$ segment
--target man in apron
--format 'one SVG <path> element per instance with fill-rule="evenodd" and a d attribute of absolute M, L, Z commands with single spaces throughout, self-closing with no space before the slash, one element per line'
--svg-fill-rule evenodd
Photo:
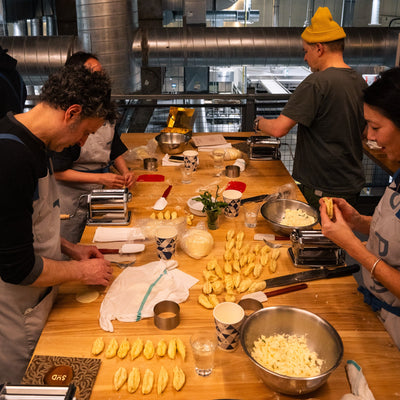
<path fill-rule="evenodd" d="M 89 134 L 93 133 L 107 120 L 115 120 L 115 105 L 110 100 L 111 85 L 108 76 L 103 73 L 94 73 L 82 67 L 65 67 L 50 77 L 43 87 L 39 104 L 26 113 L 14 115 L 10 113 L 0 121 L 0 186 L 2 190 L 0 201 L 0 382 L 18 384 L 21 380 L 56 296 L 57 285 L 71 281 L 78 281 L 88 285 L 108 285 L 112 276 L 111 264 L 105 260 L 96 247 L 74 245 L 59 236 L 59 202 L 51 162 L 48 156 L 48 150 L 58 151 L 76 143 L 83 145 Z M 73 261 L 61 261 L 61 253 L 67 254 Z"/>
<path fill-rule="evenodd" d="M 61 221 L 61 236 L 74 243 L 79 243 L 87 221 L 87 196 L 92 190 L 101 189 L 105 186 L 112 189 L 130 188 L 134 182 L 134 175 L 127 166 L 123 156 L 127 149 L 115 129 L 115 125 L 107 122 L 94 134 L 90 136 L 82 148 L 76 145 L 65 149 L 61 152 L 52 154 L 56 179 L 60 196 L 60 204 L 61 214 L 69 216 Z M 102 67 L 97 57 L 93 54 L 79 51 L 71 55 L 67 60 L 65 65 L 83 65 L 92 71 L 101 71 Z M 109 170 L 111 165 L 120 173 L 113 173 Z"/>

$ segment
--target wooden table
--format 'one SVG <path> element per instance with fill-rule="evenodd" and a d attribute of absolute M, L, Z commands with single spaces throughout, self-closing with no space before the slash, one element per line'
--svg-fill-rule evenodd
<path fill-rule="evenodd" d="M 273 233 L 262 216 L 258 217 L 257 227 L 253 229 L 245 228 L 242 213 L 237 217 L 229 220 L 221 217 L 220 229 L 211 232 L 215 241 L 214 248 L 209 256 L 199 260 L 192 259 L 178 247 L 176 257 L 182 270 L 199 279 L 198 283 L 191 288 L 188 300 L 180 305 L 180 325 L 173 330 L 165 331 L 156 328 L 152 318 L 130 323 L 113 321 L 115 331 L 111 333 L 103 331 L 99 326 L 98 320 L 100 306 L 106 291 L 93 303 L 83 304 L 76 302 L 74 294 L 86 288 L 75 285 L 64 285 L 36 348 L 35 354 L 75 357 L 91 357 L 91 347 L 95 338 L 103 337 L 107 345 L 112 337 L 121 342 L 126 336 L 132 343 L 135 338 L 150 339 L 156 345 L 161 338 L 181 337 L 187 347 L 187 358 L 184 362 L 178 357 L 176 361 L 161 359 L 145 360 L 142 356 L 135 360 L 105 359 L 103 355 L 98 356 L 103 361 L 90 399 L 134 399 L 143 398 L 140 389 L 134 394 L 129 394 L 125 386 L 117 393 L 113 388 L 113 375 L 120 366 L 125 366 L 129 371 L 134 366 L 139 366 L 143 377 L 145 368 L 151 368 L 157 377 L 160 366 L 165 365 L 169 373 L 175 364 L 180 365 L 185 372 L 187 381 L 181 392 L 175 392 L 170 383 L 162 395 L 156 395 L 156 388 L 145 398 L 152 399 L 290 399 L 294 397 L 277 394 L 266 387 L 257 376 L 252 365 L 240 347 L 233 354 L 217 350 L 215 370 L 206 378 L 195 375 L 193 357 L 189 343 L 190 335 L 198 330 L 214 329 L 212 312 L 200 306 L 197 302 L 203 283 L 202 272 L 211 256 L 222 260 L 227 229 L 245 232 L 245 243 L 253 243 L 254 233 Z M 344 343 L 344 356 L 340 365 L 323 386 L 312 394 L 296 398 L 337 400 L 350 391 L 344 367 L 347 359 L 352 359 L 360 364 L 375 398 L 385 400 L 398 399 L 400 391 L 400 353 L 376 316 L 364 302 L 354 278 L 349 277 L 309 282 L 307 289 L 270 298 L 263 306 L 291 305 L 306 309 L 319 315 L 327 320 L 337 329 Z M 168 199 L 167 209 L 177 210 L 179 215 L 187 213 L 186 202 L 200 188 L 210 188 L 218 184 L 222 187 L 231 180 L 225 177 L 215 177 L 210 156 L 206 153 L 200 153 L 200 165 L 191 184 L 181 184 L 178 167 L 159 167 L 158 173 L 166 175 L 166 182 L 138 182 L 132 190 L 133 196 L 130 206 L 133 215 L 132 226 L 138 219 L 151 216 L 153 204 L 170 183 L 174 185 Z M 237 180 L 248 184 L 243 197 L 273 192 L 281 185 L 293 181 L 281 161 L 251 161 Z M 285 250 L 281 250 L 276 273 L 263 272 L 262 279 L 300 271 L 294 267 Z M 154 243 L 148 243 L 145 251 L 137 256 L 136 266 L 157 260 Z M 144 144 L 155 135 L 135 134 L 124 134 L 123 139 L 130 147 Z M 96 227 L 87 227 L 82 241 L 90 244 Z M 137 162 L 134 173 L 142 175 L 141 162 Z M 194 217 L 194 224 L 206 220 L 202 217 Z M 115 267 L 115 277 L 122 271 Z M 297 191 L 298 199 L 303 199 L 301 193 Z"/>
<path fill-rule="evenodd" d="M 363 150 L 366 155 L 379 166 L 385 171 L 389 174 L 393 176 L 393 175 L 400 167 L 400 162 L 396 161 L 389 160 L 384 152 L 380 149 L 372 149 L 367 145 L 367 141 L 365 139 L 363 142 Z"/>

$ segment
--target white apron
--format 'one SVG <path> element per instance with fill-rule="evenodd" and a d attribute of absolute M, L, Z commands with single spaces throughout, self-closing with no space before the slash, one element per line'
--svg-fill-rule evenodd
<path fill-rule="evenodd" d="M 370 230 L 370 235 L 366 246 L 369 251 L 378 256 L 395 269 L 400 270 L 400 194 L 394 190 L 394 182 L 386 190 L 375 210 L 372 220 Z M 400 313 L 400 299 L 396 297 L 377 281 L 371 278 L 370 272 L 363 268 L 362 271 L 363 285 L 375 298 L 370 296 L 368 293 L 364 294 L 364 298 L 367 303 L 371 305 L 374 311 L 378 311 L 378 315 L 387 330 L 392 337 L 396 344 L 400 348 L 400 317 L 394 313 Z M 380 304 L 381 301 L 394 308 L 394 312 L 389 311 L 384 307 L 391 308 Z M 379 269 L 379 263 L 376 268 Z"/>
<path fill-rule="evenodd" d="M 8 382 L 12 384 L 18 384 L 23 376 L 52 307 L 57 294 L 57 287 L 38 288 L 30 286 L 15 285 L 4 282 L 0 278 L 0 382 Z M 54 175 L 48 171 L 47 176 L 39 180 L 36 199 L 33 204 L 33 217 L 32 215 L 35 254 L 57 260 L 61 260 L 59 203 Z"/>
<path fill-rule="evenodd" d="M 73 243 L 79 243 L 86 224 L 87 218 L 87 199 L 85 195 L 89 194 L 93 189 L 100 189 L 104 186 L 97 184 L 64 182 L 57 181 L 60 197 L 60 202 L 61 214 L 75 215 L 72 218 L 61 221 L 61 236 Z M 110 165 L 110 156 L 112 143 L 114 135 L 114 125 L 106 123 L 94 134 L 89 136 L 85 144 L 81 149 L 80 156 L 74 163 L 72 169 L 84 172 L 107 172 Z"/>

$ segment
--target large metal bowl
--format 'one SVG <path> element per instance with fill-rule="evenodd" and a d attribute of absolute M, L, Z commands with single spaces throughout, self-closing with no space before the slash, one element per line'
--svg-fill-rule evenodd
<path fill-rule="evenodd" d="M 156 136 L 156 141 L 157 141 L 161 151 L 171 155 L 175 154 L 182 153 L 186 145 L 190 139 L 190 135 L 178 133 L 173 133 L 170 132 L 166 133 L 162 133 Z"/>
<path fill-rule="evenodd" d="M 248 317 L 241 328 L 241 344 L 245 353 L 251 361 L 264 384 L 273 390 L 284 394 L 295 395 L 310 393 L 324 384 L 330 375 L 340 364 L 343 354 L 343 343 L 335 328 L 322 318 L 306 310 L 288 306 L 276 306 L 265 308 L 255 312 Z M 254 343 L 262 335 L 268 337 L 275 334 L 306 335 L 307 346 L 311 351 L 315 351 L 324 362 L 321 368 L 321 374 L 317 376 L 304 378 L 285 376 L 272 371 L 259 364 L 251 355 Z"/>
<path fill-rule="evenodd" d="M 273 199 L 263 204 L 261 208 L 261 214 L 267 221 L 270 225 L 273 230 L 277 233 L 284 236 L 289 236 L 294 229 L 304 230 L 308 230 L 318 223 L 318 212 L 313 208 L 309 205 L 303 202 L 297 200 L 285 199 Z M 305 211 L 309 215 L 315 217 L 315 223 L 304 226 L 292 226 L 282 225 L 280 222 L 285 214 L 285 209 L 300 209 Z"/>

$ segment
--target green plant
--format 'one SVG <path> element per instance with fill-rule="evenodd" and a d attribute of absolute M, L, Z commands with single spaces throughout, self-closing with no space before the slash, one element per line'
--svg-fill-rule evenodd
<path fill-rule="evenodd" d="M 224 209 L 228 205 L 226 202 L 222 201 L 218 201 L 219 193 L 218 195 L 219 187 L 218 185 L 217 187 L 215 197 L 213 197 L 209 191 L 205 191 L 199 195 L 199 197 L 194 198 L 194 200 L 199 201 L 203 204 L 203 212 L 210 211 L 214 211 L 220 214 L 223 208 Z"/>

